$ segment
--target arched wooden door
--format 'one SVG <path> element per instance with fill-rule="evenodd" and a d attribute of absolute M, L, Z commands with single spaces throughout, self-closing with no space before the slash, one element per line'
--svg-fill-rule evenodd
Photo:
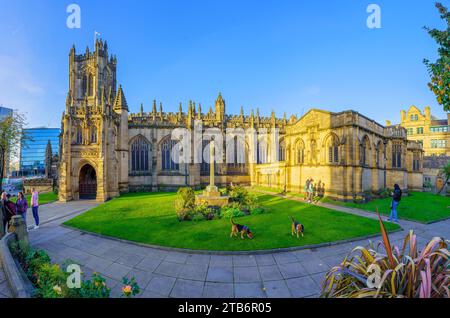
<path fill-rule="evenodd" d="M 95 169 L 91 165 L 87 164 L 80 170 L 79 183 L 79 199 L 96 199 L 97 195 L 97 178 Z"/>

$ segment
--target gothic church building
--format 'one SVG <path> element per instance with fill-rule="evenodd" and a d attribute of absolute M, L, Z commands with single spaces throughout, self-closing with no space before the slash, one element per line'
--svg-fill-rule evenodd
<path fill-rule="evenodd" d="M 270 140 L 259 140 L 255 150 L 252 142 L 245 140 L 244 163 L 226 163 L 216 164 L 216 184 L 222 185 L 234 183 L 275 188 L 287 191 L 302 192 L 306 179 L 311 178 L 324 189 L 324 195 L 343 200 L 351 200 L 366 193 L 392 187 L 396 182 L 405 190 L 422 188 L 423 181 L 422 164 L 423 151 L 420 143 L 406 140 L 406 129 L 399 126 L 383 126 L 357 112 L 349 110 L 337 113 L 313 109 L 300 118 L 276 118 L 273 112 L 270 117 L 261 117 L 258 110 L 246 116 L 242 108 L 239 115 L 227 115 L 225 99 L 219 94 L 214 106 L 204 113 L 200 104 L 190 101 L 185 113 L 180 103 L 178 112 L 164 112 L 162 104 L 153 103 L 151 112 L 144 112 L 142 105 L 139 113 L 130 113 L 123 89 L 116 83 L 117 58 L 108 53 L 107 43 L 97 39 L 93 53 L 87 48 L 85 54 L 77 54 L 74 46 L 69 53 L 69 90 L 62 119 L 62 131 L 60 140 L 59 201 L 86 199 L 105 201 L 126 192 L 143 191 L 163 191 L 185 186 L 198 188 L 209 183 L 209 165 L 205 163 L 178 164 L 172 160 L 171 150 L 177 142 L 170 138 L 174 128 L 193 130 L 195 120 L 201 120 L 205 129 L 214 127 L 225 133 L 228 128 L 253 128 L 257 131 L 278 129 L 279 135 L 277 154 L 271 153 Z M 233 143 L 223 145 L 224 149 L 237 146 Z M 256 155 L 256 160 L 247 160 L 252 153 Z M 268 160 L 277 157 L 276 162 Z M 209 147 L 206 140 L 204 147 Z"/>

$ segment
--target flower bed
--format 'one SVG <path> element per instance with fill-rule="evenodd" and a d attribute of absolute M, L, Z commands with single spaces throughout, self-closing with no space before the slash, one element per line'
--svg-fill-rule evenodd
<path fill-rule="evenodd" d="M 81 277 L 79 286 L 76 286 L 76 278 L 73 286 L 69 284 L 72 280 L 71 276 L 72 272 L 64 271 L 59 264 L 52 264 L 49 255 L 43 250 L 37 250 L 22 242 L 12 241 L 8 245 L 11 253 L 23 271 L 33 287 L 32 297 L 43 298 L 110 298 L 110 288 L 108 288 L 105 279 L 100 275 L 95 272 L 89 280 Z M 136 283 L 134 278 L 130 279 L 124 277 L 123 280 L 124 285 L 122 289 L 122 297 L 130 297 L 134 296 L 140 292 L 139 286 Z M 66 261 L 67 265 L 72 262 Z"/>

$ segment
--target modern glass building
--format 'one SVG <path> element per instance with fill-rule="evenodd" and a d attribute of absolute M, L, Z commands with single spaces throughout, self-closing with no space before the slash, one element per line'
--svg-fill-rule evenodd
<path fill-rule="evenodd" d="M 21 141 L 20 158 L 20 169 L 17 174 L 20 176 L 41 176 L 45 174 L 45 164 L 46 148 L 49 140 L 50 141 L 53 155 L 58 154 L 59 148 L 59 142 L 60 128 L 32 128 L 30 129 L 24 129 L 24 133 L 27 137 L 27 139 Z"/>

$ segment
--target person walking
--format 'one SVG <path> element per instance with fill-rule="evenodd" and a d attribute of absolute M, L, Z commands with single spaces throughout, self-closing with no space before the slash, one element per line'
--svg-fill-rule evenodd
<path fill-rule="evenodd" d="M 305 201 L 308 201 L 309 199 L 309 194 L 308 196 L 309 191 L 309 187 L 310 179 L 309 177 L 306 181 L 304 189 L 305 196 L 304 200 L 305 198 Z"/>
<path fill-rule="evenodd" d="M 34 220 L 35 220 L 35 224 L 34 229 L 39 229 L 39 216 L 38 212 L 39 204 L 39 196 L 38 191 L 34 190 L 36 189 L 34 187 L 32 190 L 31 202 L 31 206 Z"/>
<path fill-rule="evenodd" d="M 313 183 L 314 180 L 311 178 L 310 177 L 307 189 L 307 201 L 308 203 L 312 203 L 313 199 L 314 186 Z"/>
<path fill-rule="evenodd" d="M 388 220 L 391 222 L 399 223 L 398 218 L 397 212 L 397 208 L 401 200 L 402 194 L 402 192 L 398 184 L 395 184 L 394 187 L 394 191 L 390 194 L 392 195 L 391 210 L 390 216 Z"/>
<path fill-rule="evenodd" d="M 23 192 L 19 192 L 18 194 L 18 198 L 16 202 L 16 208 L 17 214 L 22 216 L 24 220 L 25 224 L 25 228 L 27 228 L 26 219 L 26 215 L 28 207 L 28 203 L 26 198 L 24 197 Z"/>
<path fill-rule="evenodd" d="M 4 190 L 1 194 L 0 199 L 0 217 L 1 221 L 0 226 L 2 226 L 2 228 L 0 230 L 0 238 L 6 233 L 5 229 L 6 227 L 7 221 L 7 203 L 6 205 L 7 199 L 7 195 L 5 191 Z"/>

